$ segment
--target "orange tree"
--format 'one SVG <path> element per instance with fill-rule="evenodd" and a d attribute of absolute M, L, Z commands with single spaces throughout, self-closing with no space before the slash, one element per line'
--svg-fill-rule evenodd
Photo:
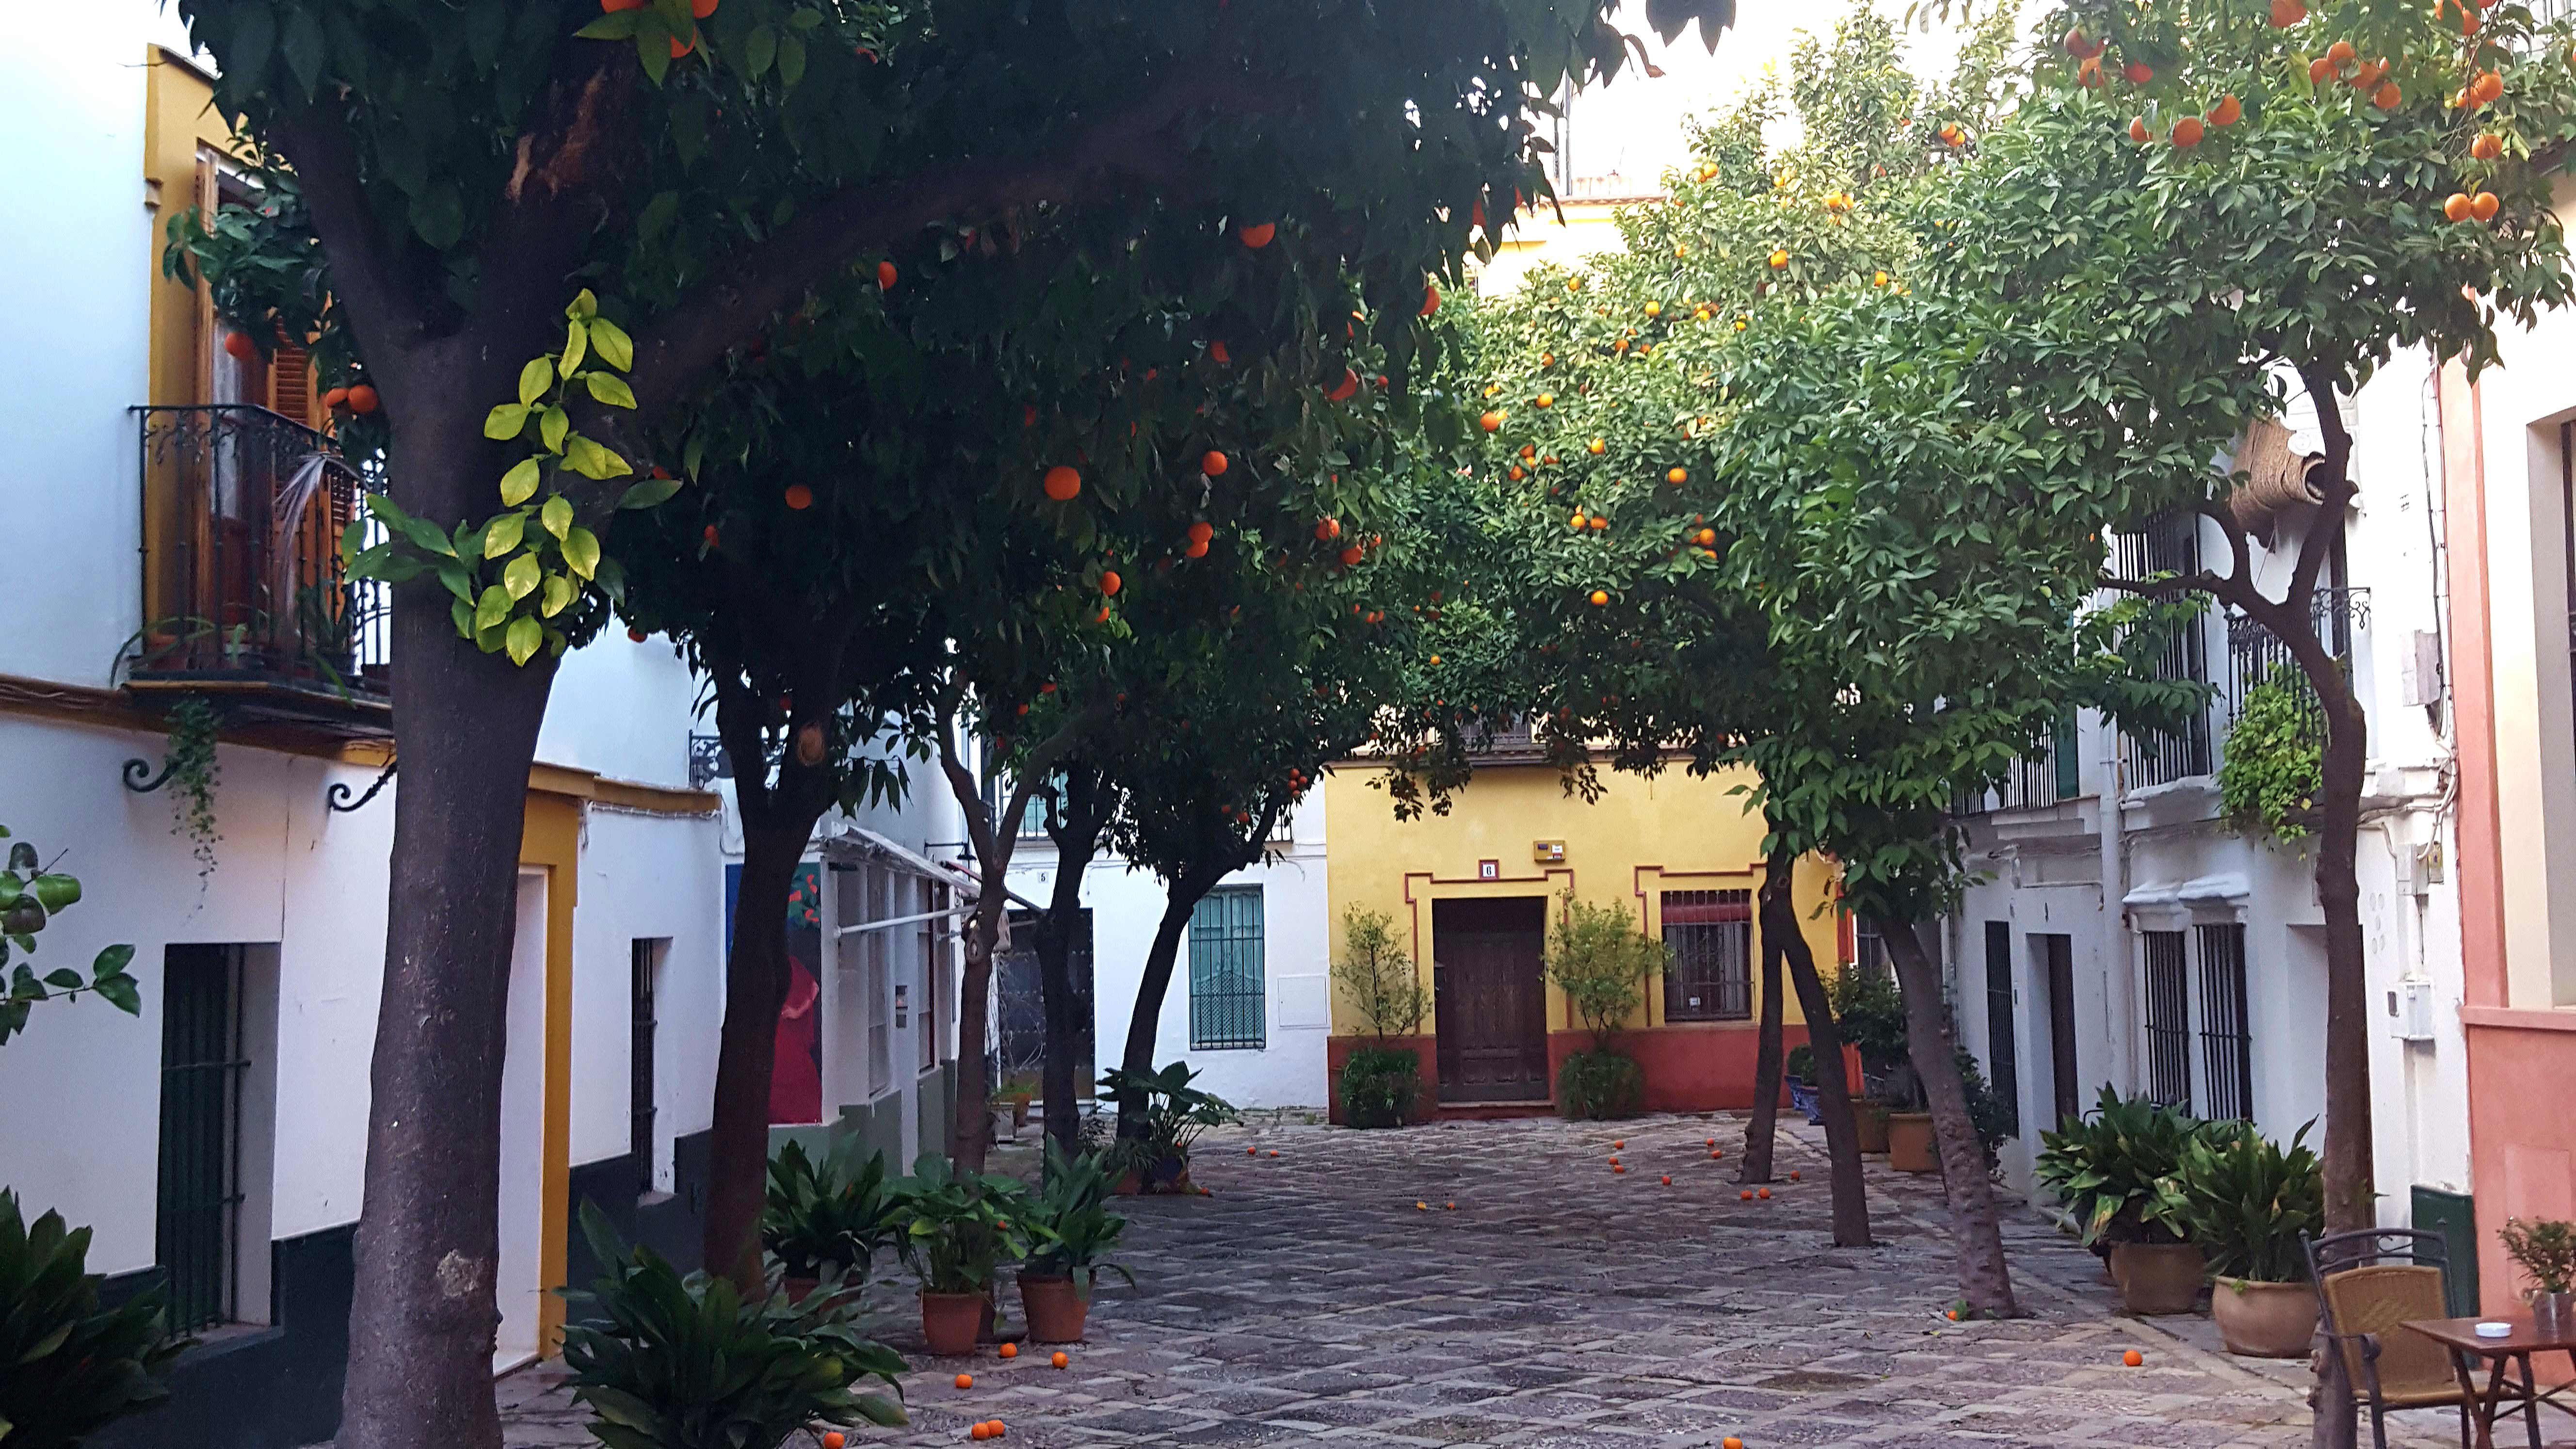
<path fill-rule="evenodd" d="M 1523 110 L 1565 79 L 1616 70 L 1624 47 L 1598 0 L 1454 0 L 1386 8 L 1297 0 L 1124 6 L 867 5 L 859 0 L 658 0 L 596 12 L 574 0 L 179 0 L 179 13 L 219 67 L 214 103 L 261 159 L 297 179 L 333 320 L 349 335 L 331 382 L 381 403 L 395 548 L 369 562 L 396 580 L 391 604 L 399 782 L 384 994 L 373 1066 L 368 1166 L 343 1437 L 352 1446 L 498 1442 L 488 1384 L 502 980 L 508 945 L 508 879 L 529 762 L 558 656 L 606 617 L 600 530 L 618 504 L 651 505 L 674 490 L 632 482 L 651 465 L 689 475 L 694 443 L 674 414 L 723 360 L 851 263 L 876 262 L 891 287 L 971 226 L 990 234 L 1047 207 L 1187 198 L 1178 224 L 1270 245 L 1243 265 L 1325 260 L 1333 299 L 1284 316 L 1342 316 L 1340 259 L 1352 259 L 1402 384 L 1412 298 L 1464 249 L 1476 199 L 1497 228 L 1516 189 L 1540 195 Z M 1652 19 L 1722 25 L 1730 5 L 1658 2 Z M 1069 332 L 1053 339 L 1069 374 L 1098 339 Z M 1006 329 L 1008 310 L 950 320 L 973 335 Z M 1340 340 L 1313 328 L 1313 364 Z"/>
<path fill-rule="evenodd" d="M 2116 466 L 2096 477 L 2060 479 L 2050 501 L 2133 526 L 2159 511 L 2181 512 L 2222 541 L 2215 561 L 2156 576 L 2106 578 L 2110 588 L 2163 599 L 2215 600 L 2274 635 L 2291 655 L 2324 723 L 2314 865 L 2327 942 L 2325 1178 L 2330 1229 L 2374 1222 L 2364 956 L 2354 859 L 2367 722 L 2343 667 L 2320 638 L 2321 584 L 2355 493 L 2344 408 L 2395 348 L 2418 347 L 2476 370 L 2496 359 L 2495 327 L 2567 301 L 2566 251 L 2548 190 L 2576 128 L 2567 23 L 2540 28 L 2523 5 L 2336 3 L 2310 10 L 2302 0 L 2159 0 L 2145 5 L 2070 5 L 2049 21 L 2061 44 L 2034 65 L 2035 92 L 1928 208 L 1922 287 L 1943 295 L 1953 326 L 1978 330 L 2020 381 L 2011 407 L 2035 409 L 2050 433 L 2112 456 Z M 2302 395 L 2311 406 L 2322 451 L 2294 463 L 2316 508 L 2272 542 L 2289 567 L 2258 567 L 2228 498 L 2245 477 L 2207 464 Z M 1995 426 L 1991 395 L 1972 399 L 1979 427 Z"/>

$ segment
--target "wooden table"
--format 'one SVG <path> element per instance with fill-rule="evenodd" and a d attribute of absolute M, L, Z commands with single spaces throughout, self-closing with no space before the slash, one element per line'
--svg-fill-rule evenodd
<path fill-rule="evenodd" d="M 2536 1409 L 2543 1403 L 2576 1416 L 2565 1396 L 2576 1389 L 2576 1382 L 2540 1389 L 2535 1380 L 2531 1356 L 2541 1352 L 2567 1352 L 2576 1366 L 2576 1331 L 2543 1334 L 2527 1314 L 2503 1319 L 2467 1318 L 2409 1321 L 2401 1325 L 2449 1348 L 2460 1386 L 2475 1407 L 2477 1449 L 2494 1449 L 2493 1426 L 2509 1401 L 2525 1416 L 2531 1449 L 2543 1449 Z M 2514 1332 L 2502 1338 L 2480 1337 L 2474 1329 L 2479 1322 L 2510 1322 Z M 2485 1393 L 2479 1393 L 2472 1377 L 2471 1358 L 2484 1358 L 2491 1366 Z M 2519 1387 L 2507 1387 L 2507 1366 L 2518 1366 Z"/>

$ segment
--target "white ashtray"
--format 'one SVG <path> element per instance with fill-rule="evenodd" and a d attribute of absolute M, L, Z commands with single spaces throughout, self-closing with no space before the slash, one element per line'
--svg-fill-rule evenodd
<path fill-rule="evenodd" d="M 2484 1338 L 2505 1338 L 2511 1336 L 2514 1327 L 2510 1322 L 2494 1321 L 2484 1321 L 2476 1324 L 2474 1330 L 2477 1336 Z"/>

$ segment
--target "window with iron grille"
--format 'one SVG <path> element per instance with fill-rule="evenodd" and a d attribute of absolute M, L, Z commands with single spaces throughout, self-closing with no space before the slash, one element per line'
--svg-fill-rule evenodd
<path fill-rule="evenodd" d="M 654 1131 L 657 1112 L 657 1082 L 656 1049 L 658 1031 L 656 1000 L 661 965 L 668 947 L 668 939 L 636 938 L 631 941 L 630 1028 L 630 1149 L 643 1167 L 648 1188 L 658 1175 Z"/>
<path fill-rule="evenodd" d="M 2230 924 L 2197 926 L 2200 960 L 2203 1064 L 2208 1103 L 2202 1115 L 2213 1120 L 2252 1120 L 2252 1080 L 2244 925 Z"/>
<path fill-rule="evenodd" d="M 239 946 L 189 945 L 166 948 L 165 965 L 155 1260 L 167 1278 L 170 1327 L 183 1333 L 236 1318 L 237 1224 L 242 1198 L 239 1183 L 241 1089 L 247 1063 L 243 1037 L 244 952 Z"/>
<path fill-rule="evenodd" d="M 2178 732 L 2144 731 L 2125 734 L 2121 743 L 2132 786 L 2150 786 L 2210 773 L 2213 767 L 2211 722 L 2206 706 L 2194 712 Z M 2163 574 L 2192 575 L 2200 570 L 2199 514 L 2175 512 L 2157 516 L 2139 532 L 2114 535 L 2114 567 L 2121 578 L 2144 579 Z M 2153 666 L 2156 679 L 2209 683 L 2207 640 L 2197 611 L 2167 639 Z M 2196 610 L 2206 602 L 2196 593 L 2177 601 Z"/>
<path fill-rule="evenodd" d="M 2149 1071 L 2149 1094 L 2157 1103 L 2190 1111 L 2192 1104 L 2188 1015 L 2188 988 L 2184 934 L 2179 931 L 2144 931 L 2145 1030 Z"/>
<path fill-rule="evenodd" d="M 1662 934 L 1668 958 L 1664 976 L 1664 1014 L 1667 1021 L 1739 1020 L 1752 1015 L 1751 973 L 1752 935 L 1750 890 L 1675 890 L 1661 893 Z"/>
<path fill-rule="evenodd" d="M 1263 897 L 1260 887 L 1218 889 L 1201 900 L 1193 914 L 1189 933 L 1191 1045 L 1195 1049 L 1258 1049 L 1266 1046 Z"/>
<path fill-rule="evenodd" d="M 1985 923 L 1985 972 L 1988 1050 L 1987 1071 L 1994 1096 L 2006 1116 L 2006 1135 L 2016 1138 L 2021 1134 L 2010 929 L 2009 922 L 1991 921 Z"/>

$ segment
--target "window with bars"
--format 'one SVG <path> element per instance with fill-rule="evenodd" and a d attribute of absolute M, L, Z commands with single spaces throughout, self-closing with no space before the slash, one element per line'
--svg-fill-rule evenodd
<path fill-rule="evenodd" d="M 1215 889 L 1194 910 L 1190 928 L 1190 1036 L 1193 1049 L 1256 1049 L 1266 1047 L 1266 991 L 1263 954 L 1263 899 L 1260 887 Z"/>
<path fill-rule="evenodd" d="M 655 1123 L 657 1115 L 657 1074 L 656 1051 L 658 1029 L 656 1001 L 661 968 L 669 943 L 664 938 L 636 938 L 631 941 L 630 1028 L 630 1150 L 644 1167 L 648 1186 L 660 1170 L 655 1155 Z"/>
<path fill-rule="evenodd" d="M 2178 732 L 2146 731 L 2124 734 L 2122 748 L 2133 786 L 2151 786 L 2211 772 L 2213 765 L 2211 720 L 2206 706 L 2194 712 Z M 2113 535 L 2114 567 L 2120 576 L 2137 580 L 2164 574 L 2189 575 L 2200 570 L 2199 514 L 2178 511 L 2157 516 L 2138 532 Z M 2157 679 L 2209 683 L 2207 644 L 2200 615 L 2196 611 L 2166 641 L 2153 666 Z M 2204 600 L 2199 594 L 2180 601 L 2196 610 Z"/>
<path fill-rule="evenodd" d="M 2244 925 L 2230 924 L 2197 926 L 2200 972 L 2201 1035 L 2207 1107 L 2202 1115 L 2213 1120 L 2252 1120 L 2251 1044 Z"/>
<path fill-rule="evenodd" d="M 1668 959 L 1664 974 L 1664 1016 L 1667 1021 L 1740 1020 L 1751 1016 L 1752 911 L 1749 889 L 1666 891 L 1661 894 L 1662 933 Z"/>
<path fill-rule="evenodd" d="M 2007 1136 L 2018 1138 L 2021 1132 L 2010 925 L 2002 921 L 1985 922 L 1985 974 L 1988 1059 L 1986 1065 L 1993 1095 L 2005 1112 Z"/>
<path fill-rule="evenodd" d="M 236 1318 L 237 1224 L 243 1197 L 239 1181 L 242 1088 L 247 1062 L 244 1046 L 244 951 L 236 945 L 168 946 L 165 957 L 155 1260 L 166 1275 L 171 1328 L 184 1333 Z"/>
<path fill-rule="evenodd" d="M 2192 1107 L 2188 988 L 2184 934 L 2179 931 L 2144 931 L 2145 1031 L 2149 1072 L 2149 1094 L 2157 1103 L 2190 1111 Z"/>
<path fill-rule="evenodd" d="M 1874 919 L 1866 915 L 1855 914 L 1852 919 L 1854 947 L 1853 964 L 1863 976 L 1883 981 L 1891 978 L 1892 966 L 1883 937 Z"/>

